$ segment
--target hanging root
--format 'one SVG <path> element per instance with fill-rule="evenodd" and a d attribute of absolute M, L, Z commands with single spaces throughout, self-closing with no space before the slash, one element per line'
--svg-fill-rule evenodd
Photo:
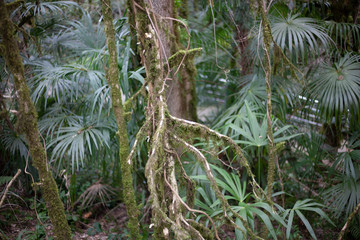
<path fill-rule="evenodd" d="M 232 147 L 239 157 L 241 165 L 246 168 L 253 181 L 252 181 L 254 193 L 266 196 L 264 192 L 256 182 L 247 161 L 243 155 L 240 148 L 234 143 L 232 139 L 213 130 L 203 125 L 174 117 L 167 113 L 164 96 L 160 95 L 152 111 L 137 135 L 134 145 L 130 153 L 128 161 L 130 162 L 134 155 L 137 144 L 145 135 L 147 130 L 151 130 L 152 125 L 154 134 L 150 146 L 150 155 L 146 166 L 145 171 L 152 200 L 153 218 L 153 223 L 156 229 L 155 234 L 159 237 L 170 238 L 170 228 L 175 239 L 205 239 L 205 236 L 209 236 L 209 231 L 204 230 L 201 224 L 196 224 L 190 219 L 185 219 L 182 206 L 189 212 L 195 215 L 196 213 L 205 215 L 210 221 L 216 239 L 220 239 L 214 222 L 210 216 L 204 212 L 199 210 L 193 209 L 180 198 L 175 173 L 176 163 L 175 165 L 176 158 L 179 162 L 180 169 L 186 181 L 191 183 L 191 181 L 185 172 L 176 151 L 176 146 L 171 142 L 175 142 L 182 146 L 184 150 L 193 154 L 202 165 L 210 182 L 211 186 L 222 205 L 224 216 L 233 227 L 241 231 L 244 235 L 248 234 L 253 239 L 259 239 L 252 230 L 245 219 L 232 209 L 217 185 L 209 164 L 204 155 L 194 146 L 175 134 L 179 131 L 184 133 L 185 130 L 193 133 L 196 137 L 206 136 L 217 142 L 222 142 Z M 245 227 L 246 231 L 238 226 L 234 221 L 233 217 L 240 219 Z M 193 185 L 189 184 L 188 186 L 193 186 L 186 192 L 194 192 Z M 169 129 L 174 129 L 174 131 L 169 131 Z"/>
<path fill-rule="evenodd" d="M 149 157 L 145 167 L 145 172 L 152 205 L 152 223 L 150 227 L 154 226 L 154 239 L 177 239 L 181 240 L 188 239 L 221 239 L 213 219 L 204 212 L 193 208 L 194 198 L 194 183 L 185 173 L 178 153 L 185 151 L 191 153 L 202 165 L 213 189 L 221 203 L 224 216 L 231 225 L 242 232 L 244 236 L 248 234 L 251 239 L 262 239 L 257 237 L 245 219 L 232 209 L 217 185 L 206 158 L 193 144 L 193 139 L 199 137 L 207 138 L 218 144 L 223 144 L 231 147 L 240 160 L 241 166 L 245 168 L 250 177 L 253 190 L 256 197 L 267 196 L 257 183 L 249 165 L 240 148 L 232 139 L 213 130 L 203 125 L 171 116 L 168 112 L 165 94 L 167 80 L 171 80 L 170 75 L 170 66 L 178 70 L 186 57 L 192 57 L 199 49 L 180 51 L 169 58 L 164 54 L 164 46 L 161 41 L 157 18 L 171 20 L 175 20 L 159 16 L 153 12 L 151 0 L 148 5 L 142 0 L 132 0 L 133 14 L 136 18 L 136 27 L 140 44 L 139 52 L 146 71 L 146 80 L 148 88 L 148 92 L 145 123 L 137 135 L 136 139 L 127 160 L 130 164 L 135 154 L 137 145 L 145 136 L 149 136 Z M 187 198 L 186 202 L 181 198 L 179 193 L 176 172 L 181 173 L 180 177 L 186 184 Z M 202 224 L 186 218 L 186 214 L 190 214 L 190 218 L 202 213 L 209 221 L 212 227 L 206 227 Z M 235 224 L 236 217 L 240 219 L 245 227 L 246 231 Z"/>
<path fill-rule="evenodd" d="M 210 138 L 216 142 L 222 142 L 231 147 L 235 152 L 240 159 L 241 166 L 245 168 L 247 172 L 251 179 L 251 183 L 253 190 L 253 192 L 256 198 L 260 199 L 261 196 L 266 196 L 266 195 L 262 188 L 258 184 L 255 179 L 255 177 L 251 170 L 250 166 L 248 162 L 244 156 L 240 147 L 229 137 L 225 135 L 219 133 L 211 129 L 204 125 L 194 122 L 187 120 L 181 119 L 173 116 L 169 116 L 175 129 L 179 129 L 186 133 L 186 131 L 195 132 L 198 137 Z M 268 203 L 272 203 L 272 199 L 267 199 Z"/>

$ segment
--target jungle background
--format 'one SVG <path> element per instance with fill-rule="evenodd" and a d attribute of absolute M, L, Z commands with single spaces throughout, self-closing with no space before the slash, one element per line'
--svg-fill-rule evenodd
<path fill-rule="evenodd" d="M 359 22 L 360 4 L 357 0 L 288 0 L 223 0 L 161 0 L 15 1 L 1 0 L 0 23 L 0 239 L 272 239 L 360 239 L 360 26 Z"/>

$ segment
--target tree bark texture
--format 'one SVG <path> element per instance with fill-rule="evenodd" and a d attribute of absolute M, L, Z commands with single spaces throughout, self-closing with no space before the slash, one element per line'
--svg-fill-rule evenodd
<path fill-rule="evenodd" d="M 129 154 L 129 142 L 127 132 L 127 128 L 123 110 L 123 104 L 121 98 L 118 63 L 117 58 L 115 36 L 115 30 L 114 32 L 111 4 L 111 0 L 102 0 L 101 3 L 105 26 L 105 31 L 109 55 L 109 68 L 107 71 L 107 80 L 110 87 L 110 92 L 112 100 L 112 108 L 114 112 L 118 129 L 117 134 L 119 141 L 119 155 L 122 177 L 123 198 L 125 203 L 129 220 L 128 227 L 129 227 L 131 239 L 141 239 L 139 232 L 139 225 L 138 220 L 139 210 L 136 203 L 136 199 L 133 186 L 132 173 L 132 160 L 127 161 Z"/>
<path fill-rule="evenodd" d="M 67 240 L 71 239 L 71 231 L 65 216 L 64 206 L 61 200 L 60 200 L 56 183 L 48 166 L 46 152 L 42 143 L 40 143 L 37 119 L 37 113 L 34 104 L 31 99 L 29 89 L 26 83 L 23 64 L 17 44 L 18 40 L 14 26 L 9 16 L 4 0 L 0 0 L 0 30 L 2 38 L 2 42 L 1 45 L 6 63 L 12 74 L 14 80 L 19 108 L 19 115 L 17 121 L 17 131 L 25 133 L 26 139 L 32 159 L 34 165 L 38 171 L 39 175 L 39 183 L 49 216 L 54 228 L 55 237 L 60 240 Z"/>
<path fill-rule="evenodd" d="M 342 240 L 344 237 L 352 221 L 356 216 L 359 213 L 360 209 L 360 203 L 358 203 L 354 210 L 349 216 L 347 219 L 347 220 L 345 224 L 339 234 L 338 239 L 338 240 Z"/>
<path fill-rule="evenodd" d="M 168 86 L 166 93 L 166 98 L 169 111 L 174 116 L 190 120 L 197 121 L 196 106 L 197 101 L 196 98 L 196 92 L 195 85 L 196 69 L 194 65 L 193 57 L 194 55 L 185 58 L 179 71 L 179 74 L 172 76 L 166 83 Z M 177 10 L 173 0 L 147 0 L 147 2 L 152 9 L 151 13 L 157 20 L 157 26 L 159 30 L 158 34 L 160 39 L 161 61 L 166 61 L 180 50 L 185 48 L 180 44 L 179 23 L 171 19 L 171 18 L 175 19 Z M 169 66 L 172 74 L 176 71 L 178 65 Z"/>
<path fill-rule="evenodd" d="M 272 112 L 271 97 L 271 58 L 270 54 L 272 38 L 272 34 L 270 24 L 265 11 L 264 6 L 266 1 L 258 0 L 258 4 L 261 18 L 262 22 L 262 28 L 264 43 L 264 48 L 265 56 L 264 54 L 265 61 L 264 59 L 265 64 L 264 68 L 265 76 L 266 87 L 267 97 L 266 105 L 267 109 L 266 108 L 267 124 L 267 134 L 269 154 L 268 166 L 267 187 L 267 198 L 271 199 L 272 194 L 273 190 L 273 186 L 275 171 L 275 166 L 277 159 L 273 134 L 271 116 Z"/>
<path fill-rule="evenodd" d="M 244 157 L 241 149 L 232 139 L 193 121 L 186 120 L 172 116 L 167 107 L 166 95 L 167 65 L 166 61 L 162 61 L 164 51 L 159 26 L 166 20 L 173 20 L 165 17 L 160 17 L 155 12 L 152 0 L 147 1 L 141 0 L 132 0 L 132 15 L 136 17 L 136 29 L 139 42 L 139 52 L 146 71 L 146 81 L 148 85 L 148 93 L 146 113 L 146 121 L 139 131 L 129 156 L 130 160 L 137 143 L 147 135 L 149 140 L 149 157 L 145 169 L 145 174 L 152 203 L 152 227 L 154 227 L 154 239 L 177 239 L 181 240 L 190 239 L 220 239 L 217 233 L 217 229 L 212 219 L 204 212 L 191 208 L 195 192 L 194 185 L 184 171 L 176 177 L 175 170 L 183 167 L 179 157 L 179 147 L 182 152 L 187 152 L 193 155 L 202 166 L 213 190 L 221 203 L 224 215 L 231 225 L 246 234 L 244 230 L 234 223 L 234 218 L 240 218 L 247 232 L 252 239 L 260 239 L 253 232 L 245 219 L 232 209 L 217 185 L 206 158 L 200 150 L 192 144 L 194 138 L 204 138 L 216 142 L 221 142 L 232 147 L 238 156 L 242 166 L 246 168 L 251 179 L 251 184 L 256 195 L 264 194 L 263 190 L 257 184 L 248 163 Z M 188 212 L 204 214 L 211 223 L 211 229 L 186 217 Z M 179 195 L 178 180 L 186 183 L 187 204 L 183 201 Z M 175 64 L 184 57 L 185 51 L 179 51 L 169 58 L 169 65 Z M 195 53 L 197 49 L 189 50 L 189 55 Z"/>

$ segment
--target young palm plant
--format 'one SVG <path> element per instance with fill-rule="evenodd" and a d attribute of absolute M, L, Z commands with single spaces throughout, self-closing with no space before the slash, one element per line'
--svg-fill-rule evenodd
<path fill-rule="evenodd" d="M 285 223 L 283 220 L 277 213 L 273 211 L 271 207 L 268 203 L 257 201 L 253 203 L 249 203 L 251 195 L 250 193 L 246 193 L 246 181 L 241 181 L 238 174 L 230 173 L 223 169 L 214 165 L 210 165 L 215 174 L 216 173 L 215 177 L 216 183 L 223 191 L 226 199 L 231 203 L 232 203 L 231 208 L 236 212 L 244 219 L 248 222 L 252 229 L 255 229 L 255 218 L 257 218 L 263 222 L 270 233 L 272 239 L 278 239 L 272 224 L 272 219 L 274 219 L 285 227 Z M 202 187 L 197 188 L 200 197 L 195 200 L 195 205 L 202 209 L 212 218 L 217 216 L 223 212 L 219 199 L 212 201 L 210 195 L 209 197 Z M 245 236 L 246 230 L 240 219 L 236 219 L 236 224 L 243 230 L 236 229 L 235 231 L 237 240 L 243 239 L 247 239 L 247 236 Z M 197 176 L 191 176 L 192 179 L 204 181 L 208 181 L 205 175 L 201 175 Z M 199 215 L 196 221 L 199 221 L 205 215 Z M 230 211 L 228 214 L 232 214 Z"/>
<path fill-rule="evenodd" d="M 318 214 L 323 218 L 327 220 L 330 223 L 335 226 L 325 213 L 320 209 L 326 207 L 323 205 L 315 202 L 314 203 L 312 199 L 307 199 L 303 200 L 298 200 L 291 209 L 288 209 L 284 211 L 283 216 L 284 219 L 287 219 L 286 232 L 286 238 L 289 239 L 291 235 L 291 231 L 295 215 L 297 215 L 303 223 L 310 234 L 312 238 L 316 240 L 317 238 L 309 220 L 304 216 L 304 211 L 308 211 L 317 213 Z"/>

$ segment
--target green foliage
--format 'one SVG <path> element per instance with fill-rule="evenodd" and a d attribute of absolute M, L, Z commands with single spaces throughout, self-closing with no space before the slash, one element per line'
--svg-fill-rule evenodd
<path fill-rule="evenodd" d="M 259 218 L 265 225 L 269 231 L 273 239 L 277 239 L 270 216 L 281 224 L 285 226 L 285 223 L 278 214 L 272 210 L 269 204 L 263 202 L 247 203 L 250 199 L 251 194 L 246 192 L 246 181 L 241 182 L 238 174 L 230 173 L 223 169 L 222 168 L 211 165 L 211 168 L 217 173 L 215 179 L 218 186 L 223 190 L 225 198 L 231 203 L 231 208 L 248 222 L 252 229 L 254 229 L 254 225 L 255 217 Z M 219 215 L 223 213 L 223 210 L 219 199 L 213 200 L 207 195 L 202 187 L 198 187 L 197 189 L 199 196 L 206 202 L 204 202 L 199 199 L 195 199 L 195 205 L 204 210 L 211 217 L 219 217 Z M 208 181 L 205 175 L 204 175 L 190 177 L 193 179 L 204 181 Z M 247 239 L 243 235 L 241 231 L 236 229 L 236 239 Z M 244 225 L 240 219 L 236 219 L 236 224 L 246 232 Z M 199 221 L 203 215 L 200 215 L 197 220 Z M 232 213 L 230 212 L 226 214 L 232 215 Z"/>
<path fill-rule="evenodd" d="M 99 222 L 95 222 L 93 225 L 93 227 L 88 229 L 88 235 L 91 236 L 98 234 L 96 233 L 101 233 L 102 231 L 102 230 L 101 226 Z"/>
<path fill-rule="evenodd" d="M 0 176 L 0 186 L 10 181 L 12 178 L 11 176 Z"/>
<path fill-rule="evenodd" d="M 18 13 L 20 13 L 22 17 L 26 16 L 29 12 L 38 17 L 39 16 L 43 16 L 49 14 L 53 14 L 58 13 L 62 14 L 65 12 L 62 10 L 67 9 L 73 7 L 79 7 L 77 3 L 70 1 L 57 1 L 49 2 L 41 1 L 35 2 L 29 1 L 24 4 L 24 6 L 21 6 L 16 9 L 12 14 L 14 15 Z"/>
<path fill-rule="evenodd" d="M 314 57 L 320 54 L 319 50 L 328 48 L 331 42 L 330 38 L 327 34 L 325 28 L 318 24 L 318 22 L 316 19 L 300 17 L 300 14 L 288 14 L 288 16 L 282 16 L 279 18 L 274 18 L 274 20 L 271 27 L 274 40 L 284 51 L 288 51 L 291 57 L 292 58 L 296 57 L 297 58 L 302 57 L 303 60 L 306 57 Z M 318 43 L 321 42 L 321 45 Z"/>
<path fill-rule="evenodd" d="M 230 123 L 228 126 L 231 130 L 235 131 L 235 135 L 231 137 L 236 139 L 241 136 L 246 140 L 238 140 L 235 142 L 242 144 L 246 146 L 252 146 L 259 147 L 268 145 L 268 140 L 266 136 L 267 123 L 265 114 L 263 115 L 261 123 L 259 123 L 256 114 L 252 112 L 249 106 L 245 100 L 246 116 L 243 122 L 240 122 L 240 126 Z M 274 142 L 277 143 L 290 140 L 290 139 L 295 137 L 300 134 L 297 134 L 281 136 L 281 134 L 286 133 L 291 126 L 290 125 L 281 127 L 277 124 L 277 119 L 273 120 L 274 132 Z"/>
<path fill-rule="evenodd" d="M 350 229 L 350 233 L 353 238 L 354 236 L 354 239 L 359 239 L 360 237 L 360 216 L 358 215 L 357 215 L 351 224 Z"/>
<path fill-rule="evenodd" d="M 69 153 L 69 157 L 71 160 L 72 172 L 74 172 L 75 168 L 79 171 L 80 161 L 83 167 L 84 165 L 85 152 L 89 152 L 92 156 L 93 152 L 93 148 L 98 149 L 104 145 L 107 147 L 109 147 L 110 136 L 108 130 L 110 126 L 105 123 L 94 121 L 89 120 L 84 117 L 78 122 L 71 126 L 59 128 L 57 131 L 58 137 L 53 139 L 47 146 L 49 148 L 53 147 L 52 153 L 53 151 L 52 159 L 59 160 L 58 166 L 61 166 L 62 162 L 66 157 Z"/>
<path fill-rule="evenodd" d="M 340 218 L 338 217 L 343 216 L 344 212 L 346 217 L 352 213 L 356 206 L 360 201 L 360 167 L 360 150 L 356 149 L 360 146 L 359 134 L 355 133 L 349 140 L 347 147 L 347 151 L 339 154 L 337 158 L 332 167 L 332 170 L 335 171 L 335 181 L 333 186 L 332 186 L 324 192 L 324 196 L 328 202 L 329 202 L 335 213 L 335 217 Z M 337 171 L 341 169 L 340 173 Z"/>
<path fill-rule="evenodd" d="M 331 36 L 334 41 L 339 48 L 339 51 L 345 52 L 348 51 L 352 51 L 352 50 L 356 51 L 356 48 L 359 48 L 360 44 L 360 25 L 358 24 L 346 23 L 341 23 L 333 21 L 326 21 L 325 23 L 328 34 Z"/>
<path fill-rule="evenodd" d="M 270 16 L 272 33 L 274 42 L 279 46 L 293 63 L 297 65 L 300 58 L 304 63 L 309 59 L 315 59 L 318 57 L 331 46 L 332 42 L 325 28 L 321 25 L 319 20 L 312 18 L 302 17 L 297 13 L 290 13 L 286 12 L 275 16 Z M 259 58 L 262 56 L 262 51 L 263 37 L 258 25 L 252 29 L 251 38 L 252 38 L 251 47 L 252 56 Z M 278 58 L 280 56 L 274 56 L 274 58 Z M 274 12 L 278 13 L 275 9 Z M 276 62 L 278 59 L 274 59 Z"/>
<path fill-rule="evenodd" d="M 346 130 L 353 133 L 359 131 L 360 69 L 358 52 L 360 41 L 359 24 L 324 21 L 331 10 L 319 0 L 306 3 L 276 1 L 269 9 L 273 38 L 301 73 L 283 61 L 278 52 L 272 50 L 272 119 L 275 142 L 282 146 L 286 143 L 286 151 L 278 150 L 278 155 L 286 192 L 292 196 L 285 199 L 285 206 L 294 206 L 285 210 L 275 204 L 275 212 L 268 204 L 257 199 L 250 193 L 246 173 L 233 171 L 236 166 L 234 153 L 228 148 L 219 152 L 217 143 L 210 142 L 213 148 L 209 150 L 196 138 L 195 145 L 204 151 L 210 162 L 216 163 L 220 160 L 231 167 L 226 170 L 222 167 L 210 165 L 217 183 L 234 211 L 240 214 L 258 234 L 262 229 L 256 229 L 257 221 L 262 223 L 269 232 L 265 239 L 275 239 L 280 236 L 280 227 L 286 227 L 286 239 L 300 239 L 304 225 L 311 237 L 316 239 L 318 215 L 331 222 L 324 212 L 325 206 L 310 199 L 300 200 L 309 197 L 299 186 L 299 182 L 320 193 L 330 207 L 340 226 L 342 222 L 341 216 L 347 216 L 360 201 L 360 149 L 359 135 L 345 136 L 346 152 L 325 151 L 324 137 L 319 134 L 320 130 L 310 126 L 309 121 L 336 123 L 338 132 Z M 23 17 L 34 16 L 33 25 L 19 26 L 26 31 L 17 32 L 27 43 L 22 46 L 31 93 L 39 114 L 39 129 L 45 141 L 50 164 L 55 166 L 61 197 L 70 206 L 79 204 L 67 218 L 74 223 L 82 209 L 101 203 L 109 207 L 116 202 L 121 173 L 119 169 L 116 127 L 111 107 L 111 99 L 105 77 L 108 55 L 102 19 L 94 10 L 90 14 L 82 10 L 76 3 L 68 1 L 27 1 L 13 12 L 13 21 L 21 21 Z M 191 35 L 191 48 L 203 47 L 202 55 L 196 58 L 198 74 L 196 79 L 199 106 L 213 106 L 219 114 L 208 115 L 208 120 L 216 118 L 212 126 L 232 138 L 243 147 L 244 153 L 251 162 L 259 184 L 264 186 L 266 182 L 266 167 L 268 157 L 265 108 L 266 92 L 263 69 L 259 60 L 263 59 L 262 38 L 259 22 L 254 21 L 251 5 L 239 0 L 214 1 L 214 20 L 207 1 L 200 1 L 200 9 L 192 15 L 193 7 L 189 8 L 189 19 L 185 19 Z M 134 67 L 131 60 L 136 51 L 130 48 L 129 28 L 125 17 L 115 20 L 120 85 L 124 101 L 129 98 L 145 83 L 144 67 Z M 185 171 L 199 182 L 196 192 L 195 206 L 210 215 L 219 229 L 224 223 L 223 210 L 200 165 L 187 154 L 184 163 Z M 0 144 L 1 158 L 6 160 L 4 170 L 24 163 L 28 150 L 23 136 L 10 129 L 2 118 L 0 124 Z M 139 144 L 134 162 L 134 184 L 145 207 L 148 195 L 144 170 L 148 157 L 148 142 L 144 140 Z M 0 56 L 1 95 L 8 97 L 0 99 L 7 111 L 16 109 L 16 93 L 11 91 L 12 79 Z M 131 146 L 144 119 L 145 100 L 141 97 L 131 104 L 128 126 Z M 34 232 L 23 230 L 17 239 L 37 239 L 45 237 L 45 230 L 38 224 Z M 126 228 L 108 235 L 108 239 L 124 239 L 129 234 Z M 349 235 L 359 238 L 358 217 L 351 224 Z M 88 231 L 90 236 L 104 231 L 97 221 Z M 152 232 L 145 223 L 142 227 L 143 239 L 150 239 Z M 209 226 L 209 220 L 201 213 L 196 220 Z M 304 123 L 294 123 L 290 116 L 306 117 Z M 42 202 L 38 207 L 42 220 L 47 219 Z M 180 32 L 183 44 L 187 44 L 187 33 L 183 28 Z M 252 56 L 247 61 L 248 71 L 243 71 L 243 61 L 250 52 Z M 235 230 L 236 239 L 247 239 L 240 230 Z M 5 212 L 6 221 L 13 222 L 14 216 Z M 9 112 L 11 123 L 16 121 L 17 115 Z M 8 181 L 11 177 L 0 177 L 0 185 Z M 16 192 L 9 192 L 9 197 L 20 199 Z M 239 218 L 236 223 L 240 228 L 245 229 Z M 0 225 L 5 226 L 9 223 L 2 221 Z M 11 169 L 4 174 L 11 176 Z M 323 164 L 332 164 L 332 169 Z M 176 0 L 177 7 L 182 0 Z"/>
<path fill-rule="evenodd" d="M 354 117 L 359 115 L 360 91 L 360 68 L 359 57 L 355 55 L 347 54 L 345 56 L 336 61 L 331 65 L 326 64 L 322 64 L 317 71 L 315 75 L 310 82 L 308 90 L 310 99 L 312 97 L 312 105 L 316 104 L 321 116 L 327 121 L 331 122 L 333 117 L 339 120 L 342 116 L 349 117 L 354 116 Z M 314 100 L 318 100 L 318 103 Z"/>
<path fill-rule="evenodd" d="M 286 238 L 289 239 L 290 237 L 292 227 L 294 219 L 294 216 L 297 215 L 303 223 L 313 239 L 317 239 L 314 231 L 309 221 L 304 215 L 304 211 L 308 211 L 317 213 L 318 214 L 329 222 L 334 225 L 332 222 L 325 213 L 320 209 L 326 207 L 323 205 L 315 202 L 314 203 L 312 199 L 307 199 L 303 200 L 298 200 L 291 209 L 288 209 L 284 211 L 283 216 L 284 219 L 287 219 L 286 232 Z"/>
<path fill-rule="evenodd" d="M 296 138 L 297 144 L 296 151 L 292 154 L 296 157 L 295 161 L 289 161 L 291 166 L 298 178 L 305 178 L 314 179 L 316 176 L 315 172 L 320 171 L 320 167 L 324 164 L 322 161 L 328 158 L 331 158 L 331 156 L 324 148 L 324 142 L 325 138 L 321 135 L 314 131 L 309 132 L 311 133 L 305 134 L 300 137 Z"/>
<path fill-rule="evenodd" d="M 22 230 L 18 235 L 16 239 L 17 240 L 36 240 L 44 238 L 46 235 L 45 230 L 42 225 L 38 224 L 35 227 L 35 231 L 29 230 Z M 53 240 L 53 238 L 51 237 L 47 238 L 50 240 Z"/>
<path fill-rule="evenodd" d="M 28 153 L 28 149 L 25 143 L 25 140 L 23 135 L 19 135 L 15 132 L 9 129 L 2 129 L 4 130 L 0 132 L 0 141 L 4 148 L 8 151 L 13 155 L 15 155 L 20 154 L 21 158 L 25 159 Z"/>

